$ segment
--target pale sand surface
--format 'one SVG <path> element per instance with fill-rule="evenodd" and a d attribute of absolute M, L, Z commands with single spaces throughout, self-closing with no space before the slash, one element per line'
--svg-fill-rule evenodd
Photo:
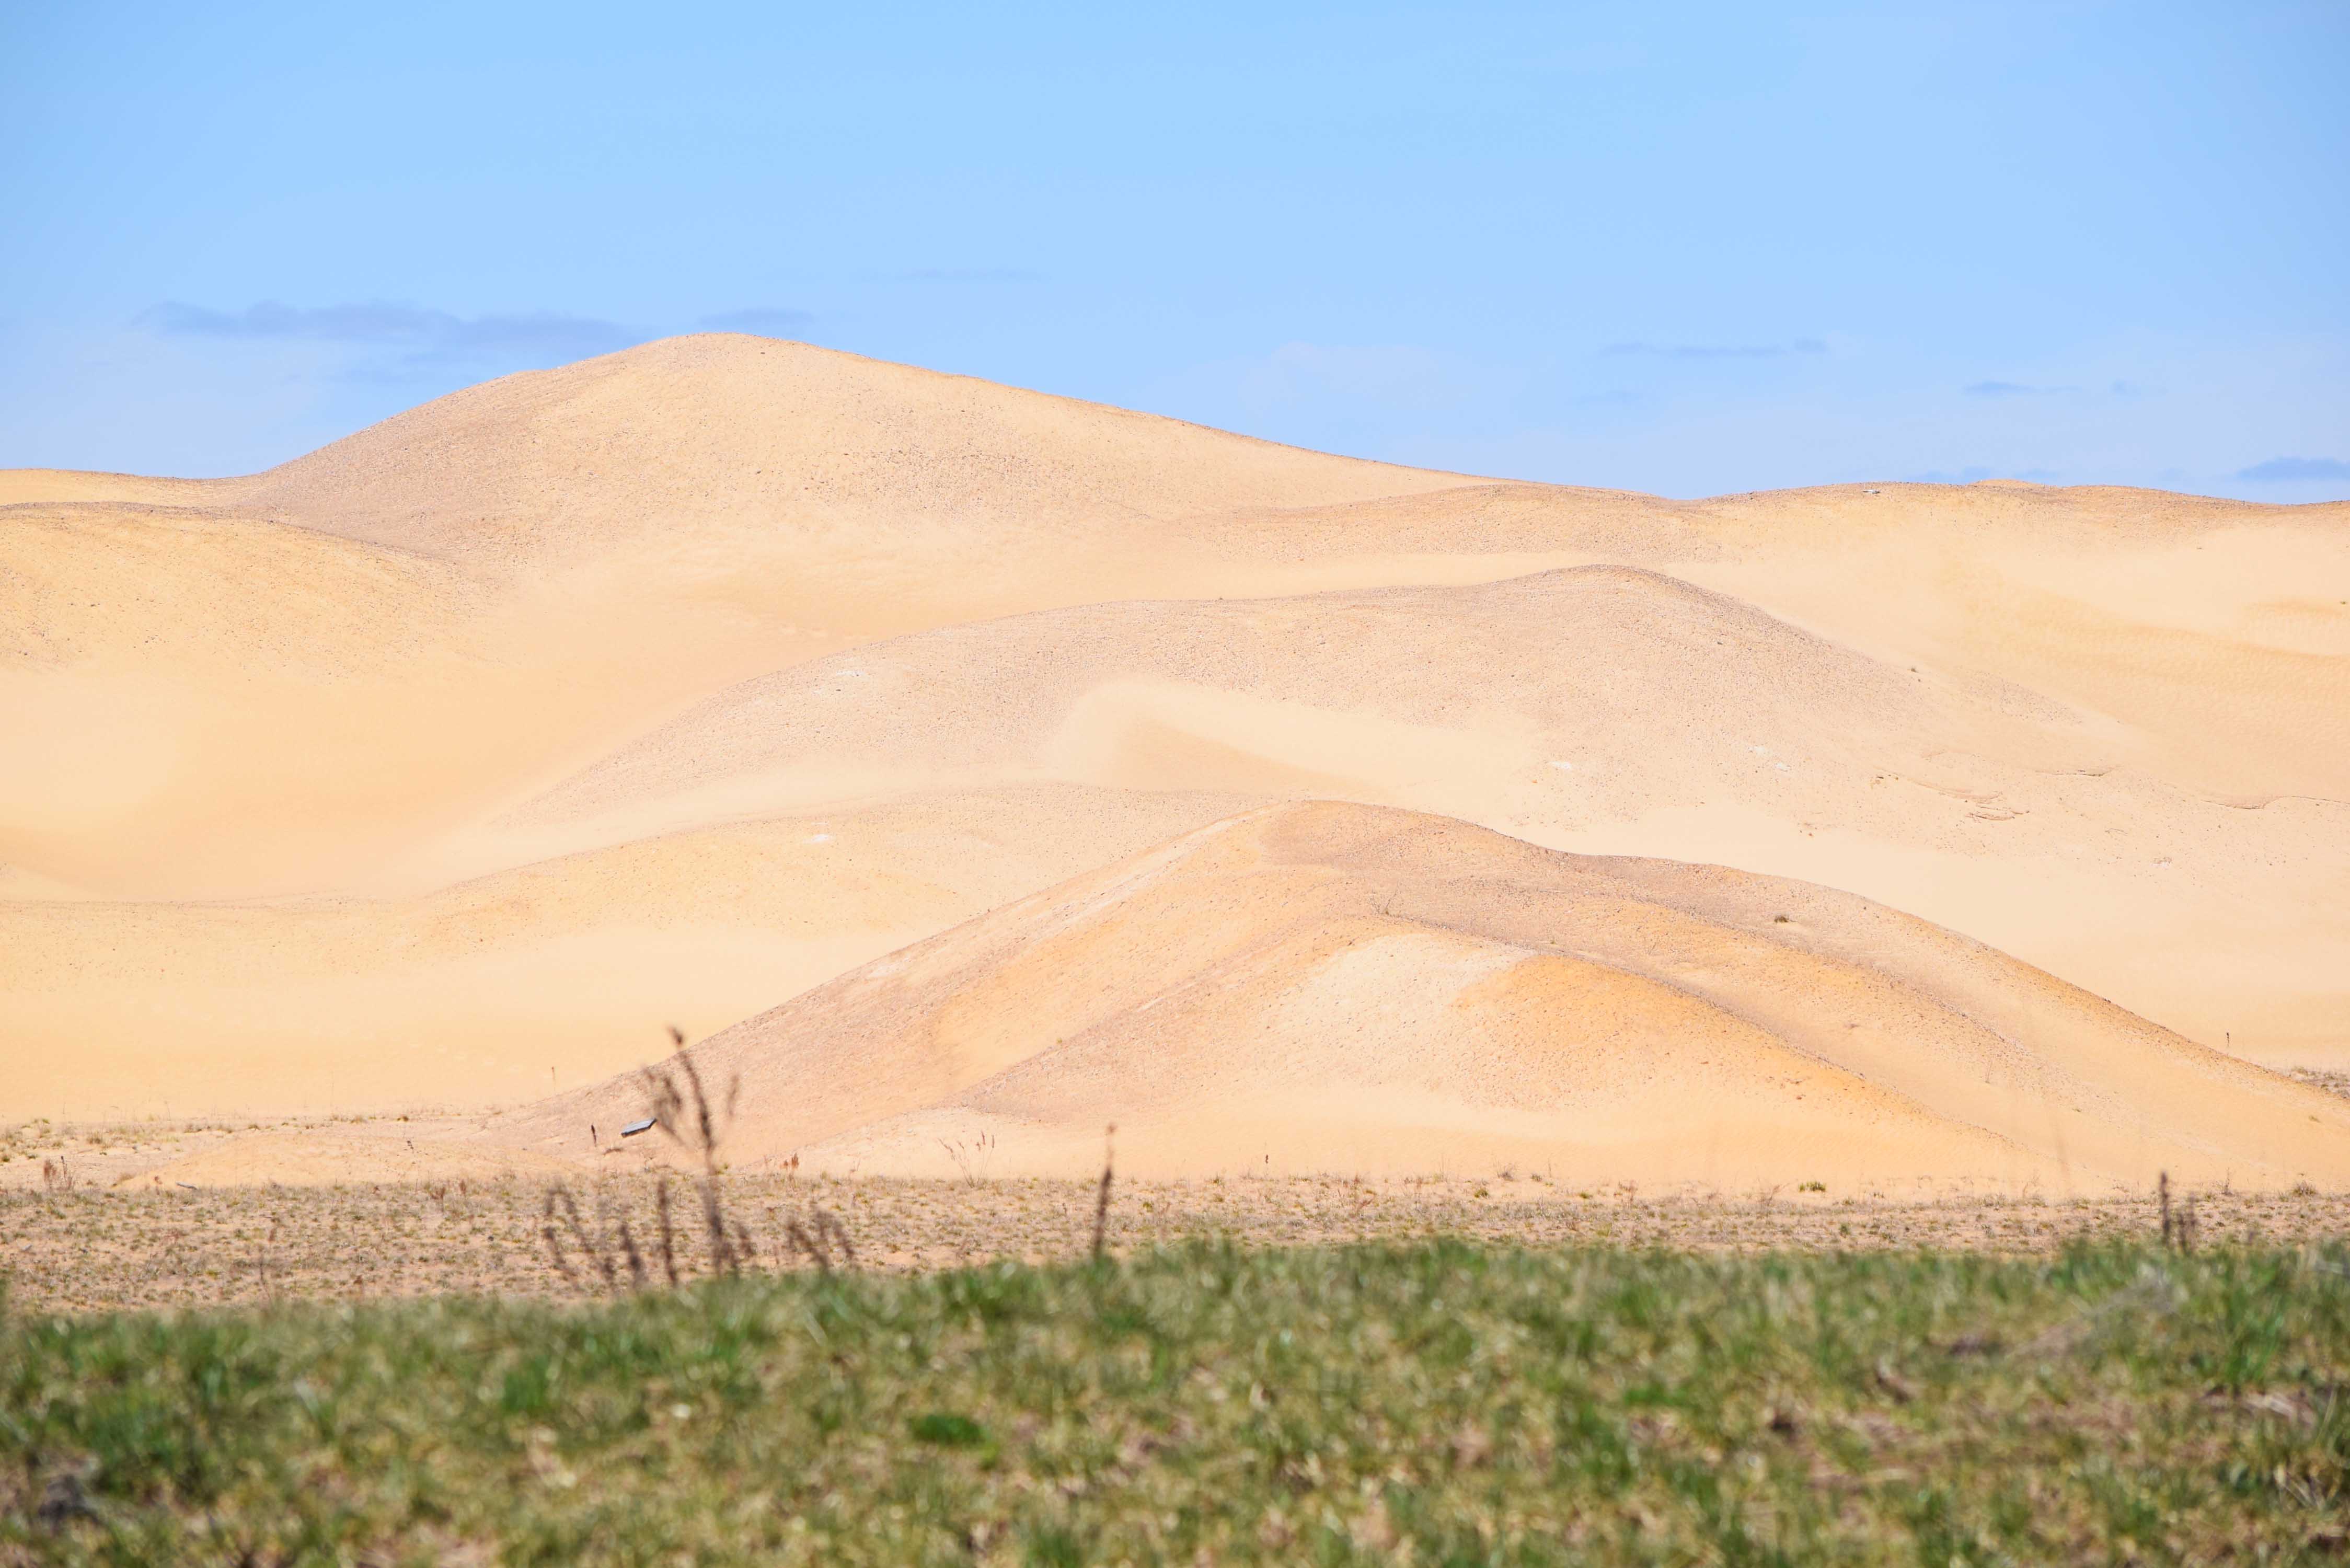
<path fill-rule="evenodd" d="M 1097 1162 L 1103 1127 L 1117 1123 L 1120 1160 L 1140 1175 L 1459 1172 L 1516 1163 L 1577 1183 L 1617 1179 L 1739 1187 L 1797 1180 L 2144 1188 L 2166 1169 L 2184 1180 L 2262 1189 L 2350 1185 L 2350 1102 L 2194 1044 L 2003 954 L 1847 893 L 1704 866 L 1561 855 L 1442 817 L 1327 801 L 1259 808 L 1041 893 L 845 975 L 692 1048 L 691 1060 L 712 1096 L 737 1108 L 725 1147 L 737 1166 L 945 1175 L 980 1150 L 1003 1172 L 1071 1177 Z M 610 1129 L 645 1113 L 646 1085 L 633 1074 L 491 1119 L 484 1135 L 501 1144 L 593 1161 Z"/>
<path fill-rule="evenodd" d="M 669 1025 L 705 1035 L 837 973 L 1058 879 L 1133 852 L 1247 804 L 1231 797 L 1039 784 L 921 795 L 864 807 L 710 826 L 580 852 L 404 899 L 316 898 L 232 906 L 149 901 L 0 901 L 0 992 L 7 995 L 13 1046 L 5 1109 L 74 1117 L 293 1113 L 510 1102 L 588 1082 L 664 1054 Z"/>
<path fill-rule="evenodd" d="M 2172 1031 L 2268 1063 L 2350 1067 L 2350 505 L 2279 508 L 2111 488 L 1846 486 L 1690 502 L 1423 472 L 1285 449 L 1188 425 L 759 338 L 696 337 L 469 389 L 262 475 L 206 483 L 24 471 L 0 482 L 0 1116 L 493 1105 L 627 1066 L 673 1021 L 700 1035 L 888 952 L 1264 799 L 1329 797 L 1442 813 L 1557 848 L 1715 862 L 1848 890 L 1990 943 Z M 1770 1149 L 1782 1108 L 1760 1108 L 1718 1147 Z M 1989 1112 L 1967 1125 L 2023 1147 Z"/>
<path fill-rule="evenodd" d="M 1031 779 L 1349 799 L 1441 812 L 1552 846 L 1723 863 L 1841 886 L 1980 937 L 2199 1038 L 2279 1061 L 2337 1061 L 2350 1009 L 2350 805 L 2287 797 L 2251 810 L 2164 778 L 2111 717 L 1986 680 L 1961 680 L 1870 658 L 1681 581 L 1630 567 L 1583 567 L 1469 587 L 1362 590 L 1251 601 L 1132 602 L 1047 612 L 892 639 L 755 680 L 717 696 L 483 830 L 469 856 L 512 858 L 810 805 L 848 781 L 871 793 Z"/>

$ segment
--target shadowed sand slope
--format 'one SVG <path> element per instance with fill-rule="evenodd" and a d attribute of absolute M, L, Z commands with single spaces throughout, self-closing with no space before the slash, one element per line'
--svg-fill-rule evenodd
<path fill-rule="evenodd" d="M 1719 862 L 1846 888 L 1977 936 L 2214 1044 L 2232 1034 L 2254 1050 L 2327 1050 L 2350 1000 L 2350 805 L 2290 798 L 2251 810 L 2154 777 L 2126 725 L 1993 680 L 1956 680 L 1872 659 L 1720 595 L 1639 568 L 1587 566 L 1475 587 L 1402 588 L 1232 602 L 1132 602 L 1049 612 L 893 639 L 746 683 L 698 707 L 516 813 L 463 857 L 512 859 L 891 791 L 1050 779 L 1103 786 L 1340 797 L 1451 815 L 1551 846 Z"/>
<path fill-rule="evenodd" d="M 630 836 L 648 821 L 669 826 L 947 779 L 1063 776 L 1117 785 L 1220 784 L 1269 794 L 1310 792 L 1334 784 L 1431 809 L 1467 807 L 1560 826 L 1727 800 L 1818 820 L 1859 821 L 1877 813 L 1885 766 L 1923 773 L 1929 753 L 2003 771 L 2111 771 L 2126 741 L 2095 716 L 1995 688 L 1962 688 L 1860 655 L 1721 595 L 1641 568 L 1592 566 L 1472 587 L 1379 589 L 1244 601 L 1133 601 L 1052 611 L 892 639 L 742 684 L 697 707 L 507 817 L 500 827 Z M 2007 777 L 1950 786 L 1977 810 L 1996 805 Z"/>
<path fill-rule="evenodd" d="M 999 905 L 1231 813 L 1243 800 L 1045 784 L 911 796 L 864 807 L 714 826 L 550 859 L 414 898 L 311 898 L 239 904 L 0 899 L 0 1115 L 128 1119 L 141 1116 L 473 1107 L 515 1102 L 639 1064 L 671 1024 L 705 1034 L 840 972 Z"/>
<path fill-rule="evenodd" d="M 2145 1183 L 2157 1172 L 2257 1185 L 2350 1179 L 2350 1105 L 2193 1044 L 1981 945 L 1845 893 L 1706 866 L 1560 855 L 1440 817 L 1350 805 L 1309 802 L 1246 813 L 1030 898 L 848 974 L 693 1047 L 705 1080 L 740 1085 L 731 1158 L 752 1167 L 795 1153 L 818 1167 L 941 1174 L 975 1158 L 1002 1172 L 1080 1173 L 1115 1120 L 1122 1162 L 1140 1174 L 1199 1174 L 1243 1168 L 1433 1172 L 1513 1160 L 1582 1178 L 1742 1185 L 1818 1179 L 2064 1186 Z M 511 1146 L 585 1157 L 591 1121 L 608 1128 L 639 1112 L 642 1086 L 629 1076 L 500 1118 L 491 1136 Z"/>
<path fill-rule="evenodd" d="M 444 565 L 228 511 L 109 503 L 26 503 L 0 508 L 0 863 L 83 891 L 140 893 L 267 886 L 288 868 L 343 867 L 367 860 L 410 828 L 417 797 L 469 790 L 494 738 L 538 727 L 519 698 L 535 683 L 484 659 L 468 584 Z"/>

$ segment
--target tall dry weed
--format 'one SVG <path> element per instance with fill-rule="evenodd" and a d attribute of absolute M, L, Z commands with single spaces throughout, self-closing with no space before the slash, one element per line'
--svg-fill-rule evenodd
<path fill-rule="evenodd" d="M 723 1143 L 737 1111 L 740 1075 L 730 1077 L 723 1103 L 714 1101 L 681 1030 L 669 1030 L 675 1051 L 665 1063 L 641 1070 L 649 1118 L 661 1134 L 691 1155 L 699 1168 L 694 1182 L 712 1276 L 736 1276 L 757 1260 L 757 1243 L 746 1222 L 729 1213 L 725 1203 Z M 568 1255 L 573 1251 L 593 1266 L 607 1293 L 619 1293 L 625 1267 L 628 1289 L 642 1291 L 652 1275 L 626 1215 L 612 1219 L 599 1199 L 597 1227 L 589 1229 L 567 1184 L 558 1182 L 547 1190 L 541 1234 L 559 1273 L 575 1287 L 582 1282 Z M 804 1221 L 795 1217 L 785 1221 L 779 1262 L 802 1253 L 827 1274 L 838 1261 L 854 1266 L 857 1251 L 838 1217 L 818 1207 Z M 654 1195 L 656 1256 L 663 1281 L 674 1289 L 681 1281 L 671 1179 L 665 1172 L 657 1179 Z"/>

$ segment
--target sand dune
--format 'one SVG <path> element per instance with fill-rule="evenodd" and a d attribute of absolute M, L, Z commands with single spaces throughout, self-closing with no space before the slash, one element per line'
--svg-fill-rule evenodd
<path fill-rule="evenodd" d="M 1327 803 L 1262 808 L 1033 897 L 833 981 L 692 1048 L 705 1080 L 740 1087 L 731 1156 L 752 1168 L 795 1153 L 815 1168 L 947 1174 L 973 1160 L 1003 1173 L 1082 1174 L 1114 1119 L 1123 1160 L 1137 1173 L 1474 1170 L 1502 1161 L 1555 1170 L 1562 1178 L 1721 1184 L 1904 1181 L 2096 1189 L 2174 1175 L 2251 1185 L 2350 1179 L 2350 1105 L 2201 1048 L 1979 944 L 1845 893 L 1706 866 L 1559 855 L 1440 817 Z M 491 1136 L 512 1146 L 588 1158 L 589 1125 L 622 1122 L 645 1104 L 641 1085 L 629 1076 L 500 1118 Z"/>
<path fill-rule="evenodd" d="M 0 470 L 0 506 L 31 504 L 83 503 L 120 503 L 168 506 L 195 504 L 223 498 L 220 487 L 213 482 L 91 472 L 44 469 Z"/>
<path fill-rule="evenodd" d="M 1503 575 L 1559 557 L 1389 560 L 1387 545 L 1329 537 L 1311 550 L 1232 526 L 1232 514 L 1460 488 L 1462 480 L 1289 449 L 1164 420 L 760 338 L 689 338 L 459 392 L 261 476 L 199 483 L 26 471 L 0 475 L 0 625 L 22 641 L 0 694 L 0 738 L 34 760 L 0 784 L 0 858 L 26 885 L 110 897 L 204 898 L 424 890 L 404 851 L 540 790 L 712 690 L 874 637 L 1038 607 L 1168 591 L 1250 594 L 1269 565 L 1352 583 Z M 498 867 L 433 866 L 434 886 Z"/>
<path fill-rule="evenodd" d="M 834 975 L 1012 899 L 1230 813 L 1232 798 L 1038 785 L 920 796 L 877 805 L 675 834 L 560 857 L 409 899 L 311 898 L 229 905 L 89 900 L 0 900 L 1 1115 L 102 1117 L 463 1108 L 519 1101 L 634 1066 L 658 1052 L 670 1024 L 706 1034 Z"/>
<path fill-rule="evenodd" d="M 605 836 L 935 781 L 1059 775 L 1107 784 L 1217 783 L 1268 794 L 1343 789 L 1464 814 L 1534 816 L 1554 828 L 1721 799 L 1826 821 L 1864 821 L 1882 810 L 1879 770 L 1929 771 L 1934 754 L 2045 773 L 2111 772 L 2127 739 L 2101 717 L 1994 688 L 1967 688 L 1865 657 L 1714 592 L 1636 567 L 1586 567 L 1463 588 L 1396 588 L 1243 601 L 1128 602 L 1036 614 L 893 639 L 742 684 L 712 699 L 493 826 L 520 834 L 557 826 Z M 2005 780 L 1983 779 L 1968 805 L 1981 814 Z"/>
<path fill-rule="evenodd" d="M 555 370 L 512 377 L 451 395 L 238 485 L 250 502 L 309 526 L 452 559 L 547 566 L 645 545 L 668 557 L 682 540 L 784 541 L 818 554 L 838 548 L 877 571 L 888 566 L 892 546 L 1015 558 L 1035 544 L 1113 535 L 1241 507 L 1330 504 L 1456 487 L 1461 478 L 1315 453 L 1168 420 L 795 344 L 724 335 L 676 338 Z"/>
<path fill-rule="evenodd" d="M 1058 611 L 897 639 L 749 682 L 711 700 L 495 826 L 512 837 L 464 854 L 514 858 L 893 791 L 1033 780 L 1345 799 L 1441 812 L 1552 846 L 1720 862 L 1840 886 L 1977 936 L 2214 1044 L 2324 1060 L 2350 1010 L 2350 805 L 2293 799 L 2248 810 L 2145 774 L 2134 732 L 2112 718 L 1986 679 L 1958 680 L 1872 659 L 1716 594 L 1636 568 L 1580 568 L 1466 588 L 1392 589 L 1240 602 L 1128 603 Z"/>
<path fill-rule="evenodd" d="M 438 564 L 284 526 L 249 514 L 108 503 L 26 503 L 0 510 L 0 861 L 88 894 L 180 895 L 274 889 L 280 880 L 347 871 L 399 841 L 421 810 L 431 820 L 445 795 L 473 788 L 484 739 L 533 723 L 514 678 L 480 657 L 463 580 Z"/>
<path fill-rule="evenodd" d="M 652 1017 L 714 1027 L 882 952 L 1259 799 L 1330 797 L 1444 813 L 1557 847 L 1712 861 L 1846 888 L 1981 938 L 2177 1030 L 2267 1061 L 2350 1064 L 2350 504 L 2277 508 L 2120 489 L 1857 484 L 1690 501 L 1427 472 L 1306 452 L 1152 417 L 759 338 L 703 336 L 494 383 L 442 399 L 263 475 L 205 482 L 19 470 L 0 481 L 0 1114 L 251 1102 L 275 1109 L 485 1103 L 618 1065 Z M 889 846 L 846 877 L 799 857 L 812 830 Z"/>
<path fill-rule="evenodd" d="M 2350 506 L 2272 508 L 2130 491 L 1853 485 L 1693 502 L 1437 474 L 1314 454 L 1180 423 L 795 345 L 728 336 L 683 338 L 455 393 L 261 476 L 195 483 L 31 471 L 0 476 L 0 620 L 41 657 L 12 666 L 0 726 L 39 741 L 0 803 L 0 858 L 26 877 L 109 897 L 207 898 L 418 891 L 499 867 L 411 859 L 411 851 L 521 802 L 726 685 L 883 637 L 1032 610 L 1142 597 L 1251 597 L 1394 585 L 1482 583 L 1582 563 L 1645 566 L 1711 588 L 1888 662 L 1962 682 L 1997 681 L 2114 721 L 2123 760 L 2178 784 L 2234 800 L 2350 797 Z"/>

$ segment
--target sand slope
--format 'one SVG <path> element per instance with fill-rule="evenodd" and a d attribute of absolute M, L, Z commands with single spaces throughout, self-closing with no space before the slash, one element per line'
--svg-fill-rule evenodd
<path fill-rule="evenodd" d="M 672 339 L 562 369 L 507 378 L 440 399 L 239 485 L 251 503 L 310 526 L 440 556 L 546 566 L 650 541 L 664 555 L 684 539 L 720 538 L 745 545 L 778 536 L 815 553 L 836 542 L 875 568 L 887 566 L 890 545 L 1016 556 L 1031 544 L 1121 533 L 1237 507 L 1329 504 L 1459 486 L 1458 477 L 1334 457 L 1150 416 L 795 344 L 721 334 Z"/>
<path fill-rule="evenodd" d="M 543 788 L 693 701 L 738 680 L 880 636 L 1004 613 L 1164 591 L 1253 594 L 1263 571 L 1304 566 L 1307 585 L 1508 576 L 1520 558 L 1390 560 L 1383 542 L 1329 536 L 1309 549 L 1233 524 L 1234 514 L 1459 488 L 1462 480 L 1285 448 L 1173 421 L 762 338 L 704 336 L 488 384 L 433 402 L 264 475 L 199 483 L 24 470 L 0 475 L 0 625 L 16 644 L 0 672 L 0 739 L 28 762 L 0 783 L 0 860 L 24 886 L 109 897 L 206 898 L 420 890 L 497 867 L 411 868 L 407 849 Z"/>
<path fill-rule="evenodd" d="M 2350 1064 L 2350 504 L 2272 508 L 2123 489 L 1860 484 L 1689 501 L 1426 472 L 1296 451 L 1166 420 L 759 338 L 701 336 L 467 389 L 260 476 L 203 482 L 31 471 L 0 474 L 0 1115 L 256 1102 L 276 1108 L 482 1103 L 615 1062 L 650 1017 L 708 1024 L 1255 799 L 1335 797 L 1443 812 L 1557 846 L 1717 862 L 1849 888 L 1987 940 L 2198 1039 L 2272 1061 Z M 817 815 L 846 843 L 871 824 L 892 859 L 854 885 L 794 858 Z"/>
<path fill-rule="evenodd" d="M 0 508 L 0 862 L 85 892 L 142 895 L 269 889 L 283 877 L 331 875 L 364 862 L 473 783 L 497 736 L 534 728 L 517 696 L 530 685 L 482 658 L 468 585 L 442 565 L 279 524 L 250 513 L 104 502 L 28 503 Z"/>
<path fill-rule="evenodd" d="M 2170 784 L 2150 771 L 2127 725 L 1991 679 L 1960 680 L 1873 659 L 1717 594 L 1641 569 L 1589 566 L 1469 587 L 1389 589 L 1232 602 L 1134 602 L 1049 612 L 893 639 L 748 682 L 715 697 L 501 821 L 466 855 L 509 859 L 894 791 L 1035 780 L 1361 801 L 1444 813 L 1554 846 L 1721 862 L 1836 885 L 1971 933 L 2146 1013 L 2250 1050 L 2323 1049 L 2350 1014 L 2350 805 L 2284 798 L 2254 809 Z"/>
<path fill-rule="evenodd" d="M 1348 587 L 1487 582 L 1567 564 L 1636 564 L 1705 586 L 1898 667 L 2009 688 L 2111 720 L 2119 760 L 2215 799 L 2350 798 L 2350 506 L 2262 507 L 2134 491 L 1855 485 L 1693 502 L 1434 474 L 1301 452 L 1172 421 L 765 339 L 720 336 L 678 339 L 452 394 L 262 476 L 201 483 L 26 471 L 0 476 L 0 620 L 25 645 L 6 670 L 0 738 L 35 741 L 0 800 L 0 860 L 25 877 L 110 897 L 204 898 L 415 891 L 499 867 L 411 860 L 411 850 L 529 797 L 718 689 L 879 637 L 1041 608 L 1144 597 L 1254 597 Z"/>
<path fill-rule="evenodd" d="M 706 1034 L 842 971 L 1024 894 L 1230 813 L 1235 799 L 1042 785 L 945 794 L 654 837 L 556 858 L 407 899 L 309 898 L 234 904 L 0 899 L 1 1113 L 90 1118 L 431 1109 L 515 1102 L 630 1067 L 659 1053 L 671 1024 Z"/>
<path fill-rule="evenodd" d="M 1845 893 L 1705 866 L 1559 855 L 1442 818 L 1357 805 L 1306 803 L 1247 813 L 1017 903 L 845 976 L 692 1048 L 705 1080 L 740 1087 L 731 1156 L 752 1167 L 793 1154 L 817 1167 L 947 1174 L 972 1159 L 1000 1172 L 1083 1173 L 1114 1119 L 1124 1162 L 1139 1174 L 1203 1174 L 1243 1168 L 1403 1172 L 1531 1163 L 1562 1177 L 1724 1184 L 1925 1180 L 2095 1189 L 2174 1175 L 2255 1185 L 2350 1179 L 2350 1105 L 2208 1051 L 1976 943 Z M 515 1147 L 584 1155 L 591 1121 L 608 1128 L 645 1104 L 639 1081 L 626 1077 L 500 1118 L 492 1136 Z"/>

